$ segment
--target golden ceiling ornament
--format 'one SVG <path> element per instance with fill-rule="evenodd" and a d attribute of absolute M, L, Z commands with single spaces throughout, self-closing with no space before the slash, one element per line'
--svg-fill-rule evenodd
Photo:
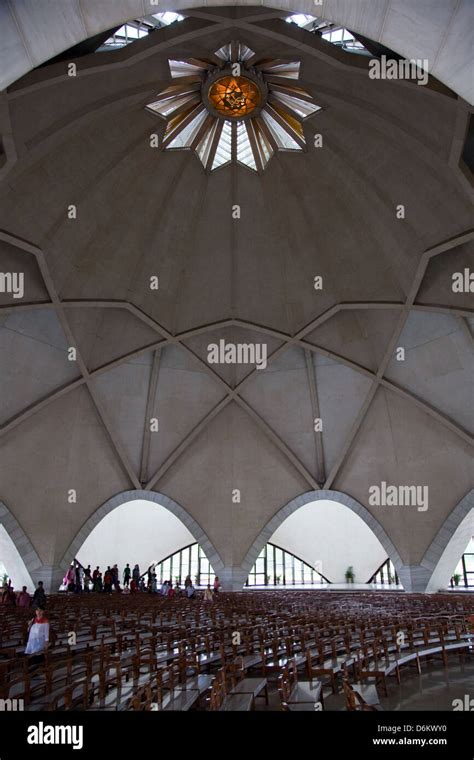
<path fill-rule="evenodd" d="M 307 147 L 301 122 L 321 110 L 309 93 L 298 85 L 300 62 L 269 59 L 257 59 L 255 53 L 243 43 L 231 42 L 215 52 L 212 60 L 194 59 L 168 60 L 173 83 L 156 96 L 155 100 L 146 106 L 146 110 L 168 121 L 160 148 L 167 150 L 191 150 L 196 153 L 208 173 L 234 161 L 258 173 L 263 172 L 272 156 L 278 151 L 303 151 Z"/>

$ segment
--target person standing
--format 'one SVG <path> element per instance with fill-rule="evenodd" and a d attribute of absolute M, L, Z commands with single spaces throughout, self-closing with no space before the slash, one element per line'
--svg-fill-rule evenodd
<path fill-rule="evenodd" d="M 140 574 L 139 565 L 137 564 L 136 563 L 133 569 L 132 576 L 138 588 L 140 581 Z"/>
<path fill-rule="evenodd" d="M 208 585 L 204 592 L 204 596 L 203 598 L 204 602 L 213 602 L 213 594 L 211 590 L 210 584 L 208 584 Z"/>
<path fill-rule="evenodd" d="M 89 593 L 90 589 L 90 585 L 92 581 L 91 574 L 91 568 L 90 563 L 84 571 L 84 591 Z"/>
<path fill-rule="evenodd" d="M 10 606 L 14 606 L 16 603 L 16 596 L 11 585 L 11 581 L 7 581 L 9 582 L 4 584 L 2 593 L 1 602 L 2 605 Z"/>
<path fill-rule="evenodd" d="M 196 597 L 195 589 L 191 582 L 190 584 L 189 583 L 185 588 L 185 592 L 186 598 L 190 599 Z"/>
<path fill-rule="evenodd" d="M 33 597 L 33 606 L 40 609 L 44 611 L 46 607 L 46 596 L 43 585 L 43 581 L 39 581 L 38 586 L 35 591 Z"/>
<path fill-rule="evenodd" d="M 130 584 L 131 574 L 131 569 L 129 563 L 127 563 L 125 569 L 124 567 L 123 576 L 123 583 L 125 588 L 128 588 Z"/>
<path fill-rule="evenodd" d="M 80 565 L 76 562 L 75 569 L 75 574 L 74 579 L 75 585 L 74 592 L 77 593 L 83 592 L 82 591 L 81 574 L 81 570 Z"/>
<path fill-rule="evenodd" d="M 44 656 L 49 646 L 50 625 L 44 609 L 38 605 L 35 612 L 35 616 L 30 623 L 30 626 L 27 645 L 25 651 L 25 655 L 35 655 L 32 659 L 32 664 L 36 664 L 44 660 Z"/>
<path fill-rule="evenodd" d="M 65 577 L 66 587 L 67 585 L 67 591 L 74 591 L 74 584 L 75 576 L 74 563 L 71 563 L 70 567 L 68 569 L 67 573 Z"/>
<path fill-rule="evenodd" d="M 17 606 L 24 608 L 29 607 L 31 603 L 31 599 L 30 595 L 27 591 L 27 587 L 23 586 L 21 591 L 18 595 L 16 602 Z"/>
<path fill-rule="evenodd" d="M 111 593 L 112 591 L 112 582 L 113 578 L 110 566 L 108 566 L 107 569 L 104 574 L 104 592 L 107 593 Z"/>
<path fill-rule="evenodd" d="M 218 593 L 221 587 L 220 581 L 218 576 L 215 576 L 214 584 L 213 589 L 214 593 Z"/>

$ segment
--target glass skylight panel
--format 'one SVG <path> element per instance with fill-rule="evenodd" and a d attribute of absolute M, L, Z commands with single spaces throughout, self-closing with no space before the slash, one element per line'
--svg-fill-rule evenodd
<path fill-rule="evenodd" d="M 199 75 L 204 69 L 202 67 L 184 60 L 169 60 L 169 64 L 171 75 L 174 78 L 193 76 Z"/>
<path fill-rule="evenodd" d="M 126 24 L 119 29 L 115 33 L 114 37 L 121 37 L 132 41 L 148 35 L 148 31 L 147 30 L 131 24 Z"/>
<path fill-rule="evenodd" d="M 304 134 L 301 122 L 298 118 L 293 116 L 284 106 L 282 106 L 277 102 L 273 102 L 268 109 L 270 113 L 278 123 L 285 122 L 281 125 L 293 136 L 297 136 L 304 141 Z"/>
<path fill-rule="evenodd" d="M 357 40 L 355 38 L 351 32 L 344 28 L 336 26 L 326 30 L 322 34 L 322 38 L 330 43 L 340 47 L 349 52 L 366 51 L 365 46 Z"/>
<path fill-rule="evenodd" d="M 237 125 L 237 160 L 241 163 L 249 167 L 254 170 L 257 170 L 256 162 L 248 134 L 246 122 L 239 122 Z"/>
<path fill-rule="evenodd" d="M 199 56 L 168 61 L 174 82 L 156 96 L 155 101 L 147 105 L 148 110 L 167 120 L 163 144 L 164 149 L 193 149 L 208 173 L 233 161 L 257 172 L 264 170 L 276 150 L 299 151 L 306 149 L 302 121 L 322 109 L 314 101 L 311 95 L 294 81 L 299 78 L 300 62 L 269 58 L 251 63 L 255 54 L 247 45 L 234 40 L 213 53 L 225 63 L 225 68 Z M 232 62 L 250 61 L 239 75 L 230 72 Z M 208 81 L 209 86 L 202 88 L 202 83 Z"/>
<path fill-rule="evenodd" d="M 342 42 L 344 34 L 344 28 L 339 28 L 332 30 L 322 34 L 323 38 L 333 43 Z"/>
<path fill-rule="evenodd" d="M 110 37 L 105 41 L 99 50 L 107 49 L 107 47 L 120 48 L 130 44 L 144 37 L 148 36 L 149 27 L 145 24 L 142 25 L 140 21 L 125 24 L 121 27 Z"/>
<path fill-rule="evenodd" d="M 254 55 L 254 51 L 247 46 L 243 44 L 239 43 L 238 45 L 236 57 L 238 61 L 243 62 L 247 61 L 249 59 Z M 225 62 L 230 62 L 232 55 L 232 48 L 231 43 L 228 43 L 215 52 L 215 55 Z"/>
<path fill-rule="evenodd" d="M 239 44 L 239 60 L 244 61 L 244 62 L 248 60 L 254 55 L 254 51 L 245 45 L 241 44 Z"/>
<path fill-rule="evenodd" d="M 232 157 L 232 126 L 229 121 L 225 121 L 222 130 L 217 149 L 216 151 L 211 169 L 213 170 L 230 161 Z"/>
<path fill-rule="evenodd" d="M 344 49 L 345 51 L 355 53 L 363 52 L 369 54 L 363 44 L 357 40 L 349 30 L 334 23 L 321 18 L 306 14 L 294 14 L 285 18 L 286 22 L 295 24 L 311 33 L 317 32 L 324 40 Z"/>
<path fill-rule="evenodd" d="M 180 130 L 183 122 L 192 110 L 192 107 L 178 114 L 172 118 L 167 123 L 164 136 L 164 140 L 166 144 L 173 138 L 173 135 L 177 134 Z"/>
<path fill-rule="evenodd" d="M 184 17 L 177 13 L 167 11 L 159 13 L 152 14 L 153 18 L 157 19 L 162 25 L 167 26 L 175 22 L 184 20 Z"/>
<path fill-rule="evenodd" d="M 164 117 L 168 116 L 185 104 L 195 102 L 199 102 L 199 95 L 195 92 L 191 92 L 180 97 L 175 95 L 162 101 L 158 101 L 148 107 Z"/>
<path fill-rule="evenodd" d="M 215 53 L 215 55 L 224 61 L 228 61 L 230 60 L 231 52 L 231 47 L 230 43 L 223 46 L 218 50 Z"/>
<path fill-rule="evenodd" d="M 167 148 L 186 148 L 191 146 L 200 128 L 207 116 L 206 110 L 199 106 L 198 107 L 197 112 L 194 118 L 167 146 Z M 198 111 L 199 107 L 203 110 Z"/>
<path fill-rule="evenodd" d="M 295 14 L 286 18 L 285 21 L 289 23 L 293 23 L 300 27 L 306 27 L 313 22 L 317 21 L 317 18 L 311 15 L 305 14 Z"/>
<path fill-rule="evenodd" d="M 197 148 L 197 153 L 205 168 L 207 166 L 210 150 L 218 125 L 217 119 L 209 130 L 205 134 L 202 139 Z"/>
<path fill-rule="evenodd" d="M 274 93 L 274 97 L 278 99 L 279 102 L 289 107 L 290 108 L 301 117 L 304 118 L 321 109 L 321 107 L 317 105 L 288 94 L 278 91 Z"/>
<path fill-rule="evenodd" d="M 302 149 L 298 143 L 291 136 L 271 115 L 268 111 L 264 110 L 261 114 L 279 148 L 286 150 L 300 150 Z"/>
<path fill-rule="evenodd" d="M 267 74 L 285 78 L 298 79 L 299 76 L 300 62 L 279 63 L 275 64 L 270 62 L 257 67 Z"/>
<path fill-rule="evenodd" d="M 257 126 L 256 131 L 255 129 L 257 142 L 263 166 L 265 167 L 268 162 L 273 154 L 273 149 L 262 130 Z"/>

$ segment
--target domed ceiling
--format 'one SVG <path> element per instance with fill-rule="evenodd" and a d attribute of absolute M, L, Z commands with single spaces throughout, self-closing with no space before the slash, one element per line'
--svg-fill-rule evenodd
<path fill-rule="evenodd" d="M 424 87 L 413 82 L 370 79 L 367 58 L 347 55 L 315 35 L 253 9 L 221 8 L 192 15 L 119 51 L 77 57 L 77 76 L 68 76 L 68 60 L 38 68 L 10 87 L 4 96 L 0 272 L 23 274 L 23 293 L 0 292 L 0 417 L 0 497 L 30 538 L 44 568 L 58 568 L 87 520 L 103 502 L 126 489 L 148 489 L 167 495 L 192 515 L 226 567 L 240 567 L 255 539 L 278 510 L 303 491 L 333 488 L 350 495 L 374 514 L 407 566 L 417 565 L 450 512 L 472 486 L 472 431 L 474 426 L 472 332 L 472 292 L 465 270 L 473 267 L 472 212 L 468 181 L 460 166 L 462 101 L 433 79 Z M 254 61 L 298 62 L 297 86 L 320 110 L 301 121 L 301 150 L 274 150 L 263 172 L 231 159 L 208 173 L 191 149 L 163 150 L 168 122 L 146 107 L 173 84 L 169 61 L 208 61 L 233 39 L 254 52 Z M 369 507 L 368 487 L 381 482 L 430 486 L 430 506 L 426 512 Z M 264 346 L 265 363 L 225 361 L 228 346 Z M 209 362 L 210 345 L 221 351 L 219 363 Z M 455 273 L 462 273 L 464 288 L 453 287 Z"/>

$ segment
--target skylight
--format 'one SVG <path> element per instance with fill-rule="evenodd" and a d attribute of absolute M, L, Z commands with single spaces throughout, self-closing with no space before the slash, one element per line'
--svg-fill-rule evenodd
<path fill-rule="evenodd" d="M 306 14 L 294 14 L 285 18 L 286 23 L 292 23 L 312 33 L 318 34 L 326 41 L 339 47 L 348 52 L 361 53 L 367 53 L 366 49 L 354 36 L 350 31 L 345 28 L 323 19 Z"/>
<path fill-rule="evenodd" d="M 145 107 L 147 111 L 167 121 L 161 145 L 162 149 L 189 149 L 196 152 L 207 173 L 233 161 L 255 172 L 261 173 L 277 150 L 300 151 L 307 149 L 302 122 L 322 109 L 314 101 L 312 95 L 297 84 L 301 62 L 263 59 L 243 67 L 244 61 L 252 61 L 256 54 L 244 44 L 234 41 L 216 50 L 214 55 L 222 60 L 224 65 L 197 58 L 168 59 L 170 72 L 173 83 L 155 96 L 154 100 Z M 234 63 L 243 64 L 239 75 L 233 73 Z"/>
<path fill-rule="evenodd" d="M 184 17 L 177 13 L 167 11 L 147 16 L 141 19 L 131 20 L 118 29 L 111 37 L 107 39 L 99 49 L 99 51 L 121 48 L 147 36 L 152 30 L 168 26 L 173 23 L 182 21 Z"/>

